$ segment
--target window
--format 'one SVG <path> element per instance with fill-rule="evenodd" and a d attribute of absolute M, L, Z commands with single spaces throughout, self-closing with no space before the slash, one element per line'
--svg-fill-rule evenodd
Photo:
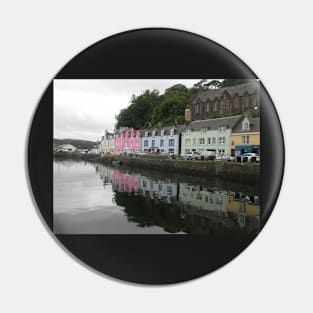
<path fill-rule="evenodd" d="M 205 141 L 205 139 L 203 138 L 199 138 L 199 143 L 200 145 L 204 145 Z"/>
<path fill-rule="evenodd" d="M 185 139 L 185 144 L 186 146 L 190 146 L 191 142 L 191 139 L 187 138 L 189 139 Z"/>
<path fill-rule="evenodd" d="M 214 103 L 214 112 L 217 112 L 218 110 L 218 101 L 217 99 Z"/>
<path fill-rule="evenodd" d="M 200 113 L 201 111 L 201 105 L 199 101 L 196 105 L 196 113 Z"/>
<path fill-rule="evenodd" d="M 215 145 L 216 143 L 216 138 L 214 136 L 212 139 L 212 144 Z"/>
<path fill-rule="evenodd" d="M 173 187 L 171 185 L 167 185 L 167 193 L 170 197 L 173 193 Z"/>
<path fill-rule="evenodd" d="M 243 128 L 242 126 L 243 130 L 248 131 L 249 131 L 250 127 L 248 126 L 250 126 L 248 121 L 245 121 L 243 124 Z"/>
<path fill-rule="evenodd" d="M 164 140 L 162 138 L 160 141 L 160 146 L 163 147 L 164 145 Z"/>
<path fill-rule="evenodd" d="M 249 144 L 250 140 L 249 141 L 249 136 L 242 136 L 242 143 L 245 144 Z"/>
<path fill-rule="evenodd" d="M 169 146 L 174 146 L 175 144 L 175 140 L 173 139 L 169 139 Z"/>
<path fill-rule="evenodd" d="M 224 155 L 225 151 L 224 149 L 219 149 L 218 152 L 219 157 L 220 156 Z"/>
<path fill-rule="evenodd" d="M 144 143 L 144 147 L 147 147 L 148 145 L 148 140 L 145 140 Z"/>
<path fill-rule="evenodd" d="M 185 149 L 185 153 L 191 152 L 190 151 L 190 149 Z"/>
<path fill-rule="evenodd" d="M 174 154 L 174 148 L 169 148 L 168 151 L 170 154 Z"/>
<path fill-rule="evenodd" d="M 152 140 L 152 147 L 156 146 L 155 145 L 155 140 Z"/>
<path fill-rule="evenodd" d="M 207 138 L 207 144 L 210 145 L 211 143 L 211 138 L 209 138 L 211 137 Z"/>
<path fill-rule="evenodd" d="M 219 137 L 218 140 L 218 144 L 225 144 L 225 137 Z"/>

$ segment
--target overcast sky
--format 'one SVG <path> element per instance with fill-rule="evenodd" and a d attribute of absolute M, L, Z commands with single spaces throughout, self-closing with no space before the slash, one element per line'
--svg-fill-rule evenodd
<path fill-rule="evenodd" d="M 116 121 L 115 117 L 122 109 L 128 107 L 132 94 L 139 95 L 146 89 L 156 89 L 163 93 L 165 89 L 175 84 L 181 83 L 190 87 L 201 79 L 189 80 L 180 80 L 150 79 L 139 80 L 137 79 L 115 79 L 110 80 L 104 79 L 65 79 L 63 80 L 54 80 L 54 138 L 62 139 L 66 138 L 91 140 L 94 141 L 100 138 L 106 129 L 113 130 Z"/>

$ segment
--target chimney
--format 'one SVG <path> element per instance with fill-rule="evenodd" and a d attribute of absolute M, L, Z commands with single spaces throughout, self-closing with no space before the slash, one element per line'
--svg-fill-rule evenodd
<path fill-rule="evenodd" d="M 185 109 L 185 121 L 187 122 L 191 122 L 192 118 L 192 114 L 190 109 Z"/>

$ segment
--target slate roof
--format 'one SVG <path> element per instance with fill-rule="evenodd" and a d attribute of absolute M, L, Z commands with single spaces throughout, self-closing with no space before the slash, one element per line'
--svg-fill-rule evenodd
<path fill-rule="evenodd" d="M 213 101 L 216 97 L 219 98 L 226 92 L 232 97 L 236 95 L 237 94 L 238 96 L 242 96 L 246 93 L 251 94 L 259 94 L 260 89 L 260 85 L 259 81 L 255 80 L 251 80 L 251 82 L 246 83 L 234 86 L 226 87 L 219 89 L 209 90 L 205 91 L 198 95 L 194 101 L 195 104 L 200 98 L 200 102 L 204 102 L 208 100 Z"/>
<path fill-rule="evenodd" d="M 175 129 L 174 134 L 180 134 L 185 127 L 187 127 L 183 124 L 179 124 L 181 125 L 174 125 L 161 127 L 157 127 L 145 129 L 140 130 L 142 136 L 144 136 L 146 131 L 148 131 L 150 136 L 152 135 L 152 131 L 156 131 L 155 137 L 156 136 L 160 136 L 161 134 L 161 130 L 164 130 L 165 132 L 164 136 L 165 135 L 169 135 L 170 134 L 170 130 L 174 128 Z"/>
<path fill-rule="evenodd" d="M 208 128 L 210 130 L 217 130 L 221 126 L 226 126 L 228 130 L 229 129 L 232 129 L 237 126 L 237 125 L 242 119 L 242 115 L 236 115 L 238 116 L 233 116 L 213 119 L 201 120 L 192 121 L 186 128 L 186 129 L 190 129 L 192 131 L 199 131 L 204 128 Z"/>

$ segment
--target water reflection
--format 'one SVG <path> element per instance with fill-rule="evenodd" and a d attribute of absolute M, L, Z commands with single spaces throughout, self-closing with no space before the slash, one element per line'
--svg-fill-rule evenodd
<path fill-rule="evenodd" d="M 54 210 L 55 232 L 62 233 L 114 233 L 145 234 L 184 233 L 220 235 L 228 235 L 254 233 L 259 232 L 259 219 L 260 213 L 259 196 L 257 191 L 244 192 L 244 187 L 239 186 L 236 191 L 223 190 L 219 187 L 224 184 L 220 180 L 217 188 L 213 185 L 195 183 L 192 178 L 178 179 L 172 175 L 145 171 L 140 173 L 128 169 L 107 167 L 101 164 L 84 163 L 80 162 L 70 167 L 61 165 L 55 166 L 54 175 L 55 179 L 54 194 Z M 76 181 L 78 173 L 86 172 L 88 168 L 88 186 L 78 186 Z M 86 196 L 85 189 L 93 191 L 93 199 L 86 202 L 82 197 Z M 66 206 L 69 197 L 75 196 L 79 200 Z M 66 180 L 67 184 L 62 183 L 62 177 Z M 76 210 L 83 205 L 84 209 Z M 63 210 L 55 205 L 63 206 Z M 61 187 L 62 191 L 57 191 Z"/>

